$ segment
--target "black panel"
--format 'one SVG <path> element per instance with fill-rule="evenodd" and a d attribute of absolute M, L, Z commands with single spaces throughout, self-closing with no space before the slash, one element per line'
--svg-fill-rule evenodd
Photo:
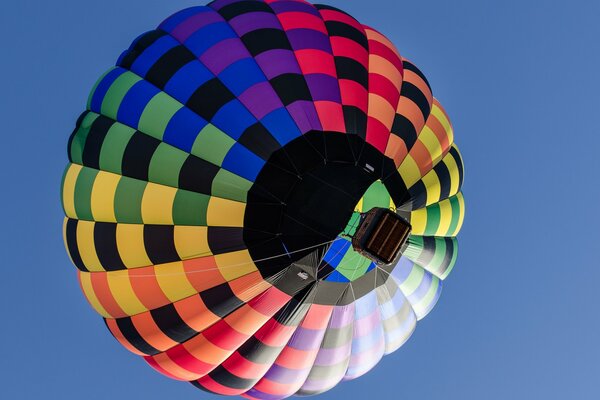
<path fill-rule="evenodd" d="M 254 1 L 241 1 L 225 6 L 217 11 L 224 19 L 229 20 L 235 17 L 246 13 L 253 12 L 264 12 L 273 13 L 270 7 L 266 4 L 262 2 Z"/>
<path fill-rule="evenodd" d="M 174 242 L 174 226 L 170 225 L 144 225 L 144 243 L 147 254 L 153 264 L 160 264 L 172 262 L 181 260 L 176 250 Z"/>
<path fill-rule="evenodd" d="M 82 161 L 84 165 L 95 169 L 99 169 L 99 161 L 101 149 L 104 141 L 109 130 L 115 123 L 113 120 L 102 116 L 100 116 L 95 119 L 90 128 L 90 130 L 87 136 L 82 156 Z"/>
<path fill-rule="evenodd" d="M 141 352 L 148 355 L 155 355 L 161 352 L 155 348 L 145 341 L 143 337 L 139 334 L 130 318 L 126 317 L 127 318 L 119 318 L 115 320 L 119 329 L 127 341 L 134 347 Z"/>
<path fill-rule="evenodd" d="M 218 254 L 237 251 L 245 249 L 246 246 L 243 240 L 243 229 L 236 227 L 208 227 L 208 243 L 212 254 Z"/>
<path fill-rule="evenodd" d="M 404 116 L 400 114 L 396 114 L 391 131 L 392 133 L 401 138 L 404 142 L 408 150 L 410 151 L 417 139 L 417 133 L 415 127 L 411 121 Z"/>
<path fill-rule="evenodd" d="M 384 184 L 393 201 L 397 208 L 401 208 L 402 205 L 409 200 L 410 197 L 406 187 L 399 173 L 396 171 L 388 175 L 382 181 Z"/>
<path fill-rule="evenodd" d="M 134 133 L 126 147 L 123 155 L 122 164 L 122 175 L 146 181 L 148 180 L 149 166 L 153 155 L 160 143 L 160 141 L 152 137 L 138 131 Z"/>
<path fill-rule="evenodd" d="M 192 53 L 188 49 L 183 46 L 176 46 L 170 50 L 157 60 L 147 73 L 145 79 L 161 89 L 163 89 L 169 80 L 183 67 L 190 62 L 196 59 Z"/>
<path fill-rule="evenodd" d="M 346 131 L 349 134 L 356 134 L 363 138 L 366 138 L 367 116 L 360 108 L 353 106 L 343 105 L 343 112 Z"/>
<path fill-rule="evenodd" d="M 413 210 L 419 209 L 425 207 L 427 199 L 427 194 L 426 187 L 423 181 L 421 179 L 411 187 L 409 191 L 411 199 L 410 204 L 410 209 Z"/>
<path fill-rule="evenodd" d="M 104 269 L 108 271 L 123 270 L 126 268 L 119 254 L 117 244 L 116 236 L 117 224 L 113 223 L 96 222 L 94 228 L 94 246 L 100 262 Z"/>
<path fill-rule="evenodd" d="M 179 188 L 191 191 L 210 195 L 212 191 L 212 184 L 214 179 L 220 168 L 217 166 L 194 156 L 188 156 L 181 169 L 178 182 Z"/>
<path fill-rule="evenodd" d="M 423 244 L 423 248 L 421 253 L 416 261 L 419 266 L 425 266 L 429 264 L 435 255 L 436 245 L 436 241 L 434 237 L 426 236 L 422 236 Z"/>
<path fill-rule="evenodd" d="M 401 92 L 401 96 L 406 97 L 415 102 L 419 108 L 425 120 L 427 119 L 430 113 L 431 109 L 426 97 L 420 89 L 411 83 L 406 81 L 402 83 Z"/>
<path fill-rule="evenodd" d="M 123 57 L 120 60 L 119 66 L 124 67 L 122 68 L 130 69 L 132 65 L 140 54 L 142 53 L 155 42 L 162 37 L 167 33 L 159 30 L 153 30 L 141 35 L 128 51 L 127 50 Z"/>
<path fill-rule="evenodd" d="M 222 318 L 226 316 L 244 304 L 242 301 L 237 298 L 227 283 L 222 284 L 206 290 L 200 293 L 201 298 L 209 310 L 216 315 Z"/>
<path fill-rule="evenodd" d="M 451 180 L 450 173 L 447 166 L 444 162 L 440 162 L 433 168 L 438 177 L 440 184 L 440 200 L 445 199 L 449 197 L 451 186 Z"/>
<path fill-rule="evenodd" d="M 194 92 L 186 104 L 186 106 L 208 121 L 210 121 L 219 110 L 223 106 L 235 98 L 235 97 L 219 79 L 213 78 L 202 85 Z"/>
<path fill-rule="evenodd" d="M 181 318 L 177 312 L 173 304 L 169 304 L 150 311 L 151 314 L 156 324 L 162 332 L 174 341 L 178 343 L 182 343 L 189 339 L 198 333 L 187 325 Z"/>
<path fill-rule="evenodd" d="M 263 160 L 267 160 L 273 153 L 281 147 L 277 141 L 261 123 L 257 122 L 246 129 L 238 140 L 238 142 L 255 154 L 262 158 Z"/>
<path fill-rule="evenodd" d="M 278 95 L 285 106 L 286 106 L 296 101 L 301 100 L 312 101 L 309 89 L 303 75 L 289 73 L 291 74 L 282 74 L 270 80 L 270 82 L 275 91 Z"/>
<path fill-rule="evenodd" d="M 241 356 L 250 361 L 257 364 L 269 364 L 273 362 L 280 353 L 283 347 L 278 347 L 270 346 L 265 344 L 254 336 L 251 336 L 237 351 Z"/>
<path fill-rule="evenodd" d="M 91 111 L 84 111 L 78 118 L 76 122 L 75 127 L 70 136 L 68 141 L 67 148 L 67 152 L 68 158 L 70 162 L 74 162 L 71 155 L 71 151 L 73 143 L 73 141 L 85 118 L 89 113 Z"/>
<path fill-rule="evenodd" d="M 241 378 L 231 373 L 227 370 L 221 365 L 218 365 L 214 370 L 209 373 L 209 377 L 219 384 L 224 386 L 230 388 L 241 390 L 247 390 L 251 388 L 257 381 L 260 377 L 255 378 L 257 379 L 247 379 Z"/>
<path fill-rule="evenodd" d="M 267 29 L 260 29 L 249 32 L 243 35 L 241 39 L 249 51 L 254 57 L 266 51 L 274 49 L 281 49 L 292 50 L 292 49 L 284 31 L 280 29 L 273 29 L 269 28 Z"/>
<path fill-rule="evenodd" d="M 421 78 L 426 84 L 429 88 L 431 91 L 431 88 L 427 79 L 423 73 L 413 64 L 407 60 L 403 60 L 403 68 L 406 70 L 412 71 L 413 72 Z"/>
<path fill-rule="evenodd" d="M 339 80 L 344 79 L 355 81 L 368 90 L 368 70 L 359 62 L 353 59 L 346 57 L 335 57 L 334 60 L 335 62 L 337 75 Z"/>
<path fill-rule="evenodd" d="M 78 220 L 69 218 L 66 224 L 66 234 L 65 232 L 67 247 L 68 251 L 73 262 L 78 269 L 82 271 L 88 271 L 84 264 L 82 260 L 78 249 L 77 236 L 77 230 Z"/>
<path fill-rule="evenodd" d="M 363 47 L 368 51 L 369 47 L 368 40 L 364 33 L 349 25 L 345 23 L 336 21 L 326 21 L 325 23 L 329 36 L 339 36 L 344 37 L 350 39 L 354 41 Z"/>
<path fill-rule="evenodd" d="M 458 187 L 461 188 L 462 186 L 463 181 L 464 177 L 463 165 L 462 160 L 458 151 L 455 147 L 451 147 L 449 151 L 449 152 L 455 160 L 458 168 L 459 178 L 459 183 Z"/>

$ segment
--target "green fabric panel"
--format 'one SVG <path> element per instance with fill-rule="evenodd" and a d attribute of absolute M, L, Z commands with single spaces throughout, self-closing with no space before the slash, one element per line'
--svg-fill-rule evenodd
<path fill-rule="evenodd" d="M 424 245 L 423 237 L 419 236 L 410 235 L 408 241 L 408 245 L 406 249 L 403 254 L 405 256 L 414 262 L 419 259 L 422 252 Z"/>
<path fill-rule="evenodd" d="M 211 193 L 214 196 L 238 201 L 246 203 L 247 199 L 247 193 L 250 189 L 253 183 L 226 170 L 220 169 L 212 182 Z"/>
<path fill-rule="evenodd" d="M 343 232 L 342 231 L 343 235 L 352 236 L 355 234 L 360 222 L 361 213 L 359 212 L 353 212 Z"/>
<path fill-rule="evenodd" d="M 148 179 L 149 181 L 173 187 L 178 187 L 179 183 L 179 175 L 182 167 L 188 156 L 187 154 L 164 143 L 161 143 L 157 148 L 152 157 L 149 167 Z"/>
<path fill-rule="evenodd" d="M 128 143 L 136 130 L 127 126 L 116 122 L 110 128 L 103 142 L 99 158 L 100 169 L 122 175 L 122 158 Z"/>
<path fill-rule="evenodd" d="M 138 124 L 138 130 L 158 139 L 162 140 L 167 126 L 174 114 L 184 106 L 163 92 L 160 92 L 151 99 L 145 107 Z"/>
<path fill-rule="evenodd" d="M 350 246 L 347 250 L 342 259 L 338 265 L 335 269 L 340 273 L 351 281 L 363 276 L 371 262 L 371 261 L 354 251 L 354 249 Z"/>
<path fill-rule="evenodd" d="M 216 165 L 221 166 L 224 159 L 231 147 L 235 144 L 235 140 L 231 138 L 211 124 L 207 124 L 201 131 L 195 141 L 191 153 L 203 159 Z"/>
<path fill-rule="evenodd" d="M 453 248 L 453 252 L 451 260 L 448 266 L 444 272 L 441 276 L 441 280 L 446 279 L 453 269 L 457 259 L 458 253 L 458 242 L 456 238 L 452 238 Z"/>
<path fill-rule="evenodd" d="M 91 102 L 97 88 L 100 82 L 111 72 L 118 67 L 115 66 L 106 71 L 95 83 L 90 92 L 88 97 L 87 104 L 87 110 L 91 110 Z"/>
<path fill-rule="evenodd" d="M 432 276 L 432 278 L 430 286 L 426 294 L 421 300 L 419 303 L 419 307 L 421 307 L 425 309 L 429 308 L 431 304 L 436 298 L 436 293 L 440 284 L 440 280 L 435 276 Z"/>
<path fill-rule="evenodd" d="M 452 219 L 448 230 L 446 234 L 452 234 L 456 229 L 457 228 L 460 217 L 461 210 L 460 209 L 460 204 L 456 195 L 448 199 L 450 202 L 452 209 Z"/>
<path fill-rule="evenodd" d="M 390 196 L 387 190 L 382 182 L 378 180 L 371 185 L 368 189 L 363 196 L 363 207 L 362 211 L 367 212 L 373 208 L 377 207 L 382 208 L 390 208 Z"/>
<path fill-rule="evenodd" d="M 110 87 L 103 100 L 101 108 L 101 114 L 115 120 L 117 119 L 117 114 L 122 101 L 124 97 L 131 88 L 131 87 L 142 79 L 134 74 L 129 72 L 126 72 L 117 78 Z"/>
<path fill-rule="evenodd" d="M 130 223 L 139 224 L 143 223 L 141 209 L 142 199 L 147 183 L 143 181 L 122 176 L 117 187 L 115 197 L 115 215 L 118 222 L 123 223 Z"/>
<path fill-rule="evenodd" d="M 404 282 L 401 283 L 400 287 L 404 295 L 408 297 L 410 295 L 417 289 L 421 282 L 425 273 L 424 269 L 415 264 L 414 264 L 411 272 Z"/>
<path fill-rule="evenodd" d="M 81 170 L 77 178 L 75 185 L 74 203 L 77 216 L 78 219 L 93 221 L 93 216 L 91 208 L 91 195 L 94 182 L 99 171 L 98 170 L 84 167 Z"/>
<path fill-rule="evenodd" d="M 206 226 L 207 222 L 207 210 L 210 197 L 205 195 L 184 190 L 178 190 L 176 194 L 173 206 L 173 220 L 175 225 L 183 225 Z"/>
<path fill-rule="evenodd" d="M 82 155 L 92 123 L 95 121 L 98 115 L 94 113 L 88 113 L 84 118 L 81 123 L 71 142 L 70 153 L 71 158 L 73 163 L 83 165 Z"/>
<path fill-rule="evenodd" d="M 435 204 L 431 205 L 426 208 L 427 214 L 427 221 L 424 236 L 434 236 L 440 224 L 441 218 L 441 212 L 439 204 Z"/>

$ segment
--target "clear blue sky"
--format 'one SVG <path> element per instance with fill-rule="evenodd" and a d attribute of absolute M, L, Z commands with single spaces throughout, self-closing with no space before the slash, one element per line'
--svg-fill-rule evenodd
<path fill-rule="evenodd" d="M 464 192 L 467 203 L 466 221 L 460 236 L 459 260 L 434 311 L 418 325 L 415 334 L 403 348 L 385 359 L 369 374 L 326 393 L 322 399 L 402 398 L 410 399 L 597 399 L 600 326 L 598 307 L 600 196 L 599 173 L 600 54 L 598 50 L 600 3 L 589 0 L 562 1 L 430 0 L 332 0 L 324 2 L 344 9 L 389 36 L 403 55 L 417 64 L 429 78 L 435 94 L 449 112 L 466 165 Z M 66 159 L 66 142 L 96 78 L 111 65 L 137 34 L 152 28 L 172 12 L 198 3 L 180 0 L 26 1 L 4 2 L 0 14 L 0 105 L 1 125 L 0 166 L 2 225 L 0 232 L 0 344 L 0 397 L 7 399 L 177 399 L 214 398 L 190 385 L 165 379 L 117 344 L 80 293 L 75 272 L 62 246 L 59 186 Z"/>

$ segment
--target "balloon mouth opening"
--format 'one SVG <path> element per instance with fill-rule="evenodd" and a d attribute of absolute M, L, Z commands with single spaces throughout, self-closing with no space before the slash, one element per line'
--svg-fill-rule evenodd
<path fill-rule="evenodd" d="M 244 224 L 244 241 L 255 263 L 263 276 L 272 276 L 320 248 L 326 248 L 343 233 L 352 217 L 357 203 L 372 184 L 379 179 L 385 185 L 395 202 L 406 195 L 405 191 L 391 191 L 390 187 L 397 188 L 399 176 L 393 161 L 369 144 L 361 136 L 334 132 L 311 131 L 292 141 L 273 153 L 259 174 L 248 194 Z M 383 250 L 366 252 L 383 264 L 398 252 L 380 254 Z"/>

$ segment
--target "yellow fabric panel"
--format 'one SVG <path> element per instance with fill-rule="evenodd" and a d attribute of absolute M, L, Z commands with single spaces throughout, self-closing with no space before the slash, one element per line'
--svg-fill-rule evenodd
<path fill-rule="evenodd" d="M 226 280 L 229 281 L 253 272 L 257 270 L 257 269 L 248 251 L 246 250 L 242 250 L 238 251 L 216 255 L 215 259 L 221 273 Z"/>
<path fill-rule="evenodd" d="M 447 133 L 449 139 L 449 143 L 453 143 L 453 129 L 451 124 L 445 112 L 437 100 L 434 100 L 431 110 L 431 114 L 435 116 L 442 125 Z"/>
<path fill-rule="evenodd" d="M 147 254 L 144 243 L 144 226 L 140 224 L 117 224 L 116 235 L 117 248 L 120 256 L 124 264 L 127 268 L 137 268 L 152 265 L 152 263 Z"/>
<path fill-rule="evenodd" d="M 363 199 L 361 196 L 361 198 L 357 204 L 355 208 L 355 211 L 360 212 L 362 212 L 363 208 Z"/>
<path fill-rule="evenodd" d="M 409 152 L 404 160 L 400 166 L 398 170 L 407 188 L 411 187 L 417 182 L 421 179 L 420 170 L 416 162 Z"/>
<path fill-rule="evenodd" d="M 435 166 L 443 156 L 443 151 L 442 147 L 438 138 L 430 127 L 426 125 L 424 127 L 419 135 L 418 140 L 421 141 L 430 154 L 432 161 L 431 167 Z"/>
<path fill-rule="evenodd" d="M 225 199 L 216 197 L 210 197 L 207 213 L 207 220 L 208 226 L 240 227 L 244 226 L 243 225 L 245 210 L 245 204 L 240 202 Z"/>
<path fill-rule="evenodd" d="M 105 172 L 100 172 L 97 176 L 94 182 L 91 195 L 91 208 L 93 217 L 95 221 L 108 222 L 117 222 L 114 210 L 114 200 L 117 186 L 121 177 L 116 174 Z"/>
<path fill-rule="evenodd" d="M 464 221 L 465 211 L 465 207 L 464 198 L 461 192 L 460 191 L 457 195 L 457 199 L 459 203 L 460 209 L 459 220 L 456 229 L 452 232 L 450 236 L 456 236 L 459 232 L 462 227 L 462 225 Z"/>
<path fill-rule="evenodd" d="M 154 271 L 156 278 L 161 289 L 167 298 L 172 302 L 174 302 L 193 295 L 197 293 L 197 292 L 188 280 L 183 266 L 183 262 L 179 261 L 178 262 L 156 265 Z"/>
<path fill-rule="evenodd" d="M 63 208 L 66 216 L 72 218 L 77 218 L 74 201 L 75 195 L 75 186 L 78 175 L 82 168 L 82 165 L 73 164 L 69 164 L 64 174 L 64 181 L 62 191 L 63 191 L 62 196 Z"/>
<path fill-rule="evenodd" d="M 442 201 L 439 203 L 440 209 L 440 222 L 437 230 L 435 236 L 447 236 L 448 231 L 451 223 L 453 214 L 451 205 L 449 201 Z"/>
<path fill-rule="evenodd" d="M 422 180 L 426 188 L 427 194 L 427 200 L 426 205 L 430 205 L 435 203 L 439 201 L 441 194 L 441 185 L 438 177 L 434 170 L 432 170 L 424 176 Z"/>
<path fill-rule="evenodd" d="M 180 258 L 183 260 L 199 257 L 207 256 L 212 254 L 208 244 L 208 239 L 207 235 L 208 231 L 207 227 L 193 226 L 174 226 L 174 241 L 175 247 Z"/>
<path fill-rule="evenodd" d="M 417 210 L 411 212 L 411 216 L 410 221 L 412 228 L 411 235 L 422 235 L 425 231 L 427 223 L 427 211 L 426 207 L 421 209 Z"/>
<path fill-rule="evenodd" d="M 105 271 L 96 253 L 94 241 L 94 229 L 95 223 L 91 221 L 82 221 L 78 221 L 76 234 L 77 246 L 83 263 L 89 271 Z"/>
<path fill-rule="evenodd" d="M 176 188 L 166 186 L 153 183 L 148 183 L 145 189 L 143 196 L 141 208 L 144 224 L 173 225 L 173 215 L 172 217 L 173 204 L 177 190 Z"/>
<path fill-rule="evenodd" d="M 127 270 L 121 270 L 119 271 L 112 271 L 106 275 L 106 277 L 110 291 L 114 299 L 121 309 L 129 316 L 135 315 L 149 310 L 142 304 L 136 295 L 131 284 L 129 274 Z"/>
<path fill-rule="evenodd" d="M 86 298 L 92 307 L 101 315 L 106 318 L 110 318 L 112 317 L 104 308 L 99 301 L 93 289 L 91 281 L 91 274 L 78 271 L 78 277 L 83 291 Z"/>

